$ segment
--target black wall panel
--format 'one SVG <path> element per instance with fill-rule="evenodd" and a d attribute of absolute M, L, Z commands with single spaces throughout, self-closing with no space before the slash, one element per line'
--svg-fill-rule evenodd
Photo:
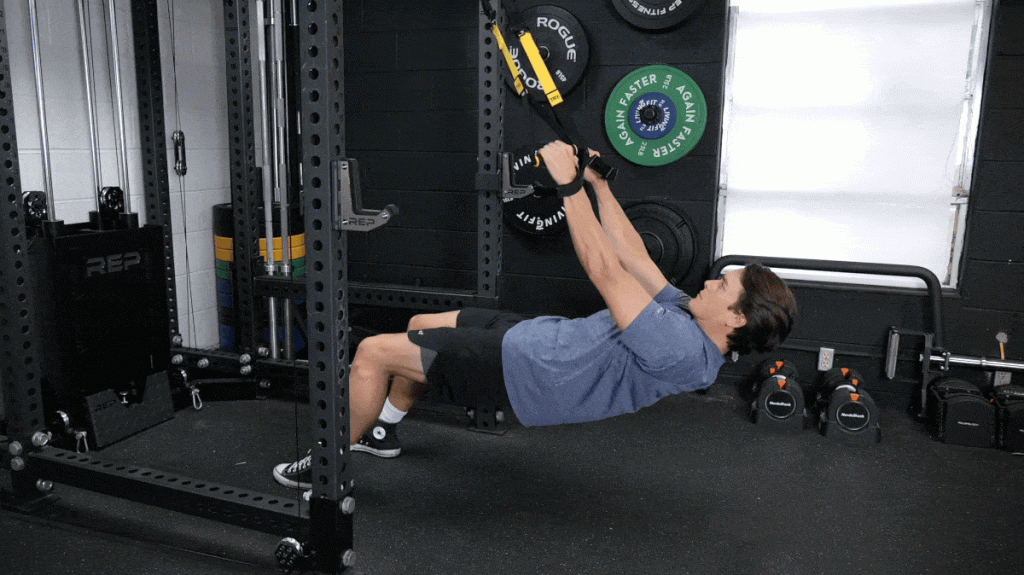
<path fill-rule="evenodd" d="M 1024 57 L 1000 57 L 994 59 L 986 72 L 990 88 L 987 100 L 988 105 L 994 108 L 1024 108 L 1024 89 L 1021 89 L 1024 76 Z"/>
<path fill-rule="evenodd" d="M 463 110 L 413 110 L 409 111 L 393 111 L 386 114 L 378 112 L 367 112 L 348 115 L 351 119 L 348 128 L 352 132 L 361 134 L 360 143 L 364 150 L 426 152 L 442 150 L 450 150 L 454 152 L 464 152 L 473 151 L 466 148 L 467 141 L 475 142 L 476 134 L 475 111 Z M 402 166 L 392 166 L 400 170 Z"/>
<path fill-rule="evenodd" d="M 397 203 L 403 213 L 387 226 L 352 241 L 350 270 L 353 280 L 475 290 L 477 205 L 475 183 L 477 145 L 477 1 L 446 2 L 349 0 L 346 4 L 346 72 L 349 155 L 360 159 L 366 207 Z M 681 26 L 664 32 L 642 32 L 620 19 L 609 0 L 519 0 L 518 8 L 550 3 L 571 11 L 586 28 L 591 47 L 590 64 L 582 83 L 567 97 L 564 105 L 585 140 L 621 170 L 612 190 L 625 202 L 658 200 L 684 211 L 695 232 L 699 263 L 681 287 L 691 292 L 698 291 L 711 261 L 716 216 L 727 0 L 711 0 Z M 1010 358 L 1024 358 L 1024 94 L 1024 1 L 1000 0 L 994 20 L 975 175 L 971 190 L 966 240 L 958 287 L 943 294 L 945 346 L 952 353 L 992 357 L 998 353 L 995 332 L 1008 332 Z M 928 297 L 920 290 L 795 284 L 802 315 L 787 345 L 775 354 L 795 361 L 803 372 L 813 375 L 818 346 L 836 347 L 837 362 L 859 369 L 869 381 L 868 388 L 883 405 L 908 406 L 916 392 L 914 342 L 908 339 L 895 382 L 883 379 L 886 336 L 890 326 L 931 331 Z M 709 104 L 709 125 L 699 145 L 686 157 L 660 168 L 639 167 L 617 157 L 603 130 L 603 113 L 611 89 L 626 73 L 655 62 L 679 67 L 698 82 Z M 604 307 L 575 258 L 568 237 L 544 239 L 523 235 L 505 226 L 499 306 L 520 311 L 576 315 Z M 505 149 L 551 140 L 554 135 L 521 101 L 509 94 L 505 102 Z M 722 369 L 722 382 L 742 380 L 763 357 L 752 355 Z"/>
<path fill-rule="evenodd" d="M 395 203 L 402 211 L 389 225 L 350 242 L 351 277 L 356 281 L 434 288 L 474 289 L 473 271 L 477 268 L 475 162 L 478 147 L 477 102 L 478 2 L 465 0 L 431 5 L 405 0 L 385 3 L 355 0 L 346 3 L 347 150 L 360 161 L 365 208 Z M 578 128 L 582 140 L 603 153 L 621 172 L 612 188 L 623 201 L 664 201 L 684 212 L 694 229 L 698 262 L 684 287 L 696 292 L 710 263 L 717 191 L 726 1 L 712 0 L 679 27 L 658 33 L 642 32 L 619 17 L 610 0 L 517 1 L 518 10 L 551 3 L 570 11 L 585 27 L 592 52 L 584 80 L 567 98 L 563 107 Z M 604 131 L 604 108 L 612 88 L 624 76 L 642 66 L 659 63 L 677 66 L 696 80 L 709 104 L 708 126 L 698 146 L 680 161 L 658 168 L 640 167 L 617 157 Z M 557 238 L 538 238 L 504 227 L 499 306 L 536 313 L 586 314 L 604 306 L 586 280 L 567 235 Z M 505 150 L 552 140 L 555 136 L 526 103 L 509 93 L 504 104 Z"/>
<path fill-rule="evenodd" d="M 1001 212 L 979 211 L 974 214 L 970 230 L 972 240 L 971 247 L 973 257 L 979 259 L 1010 262 L 1024 262 L 1024 212 Z M 1016 234 L 1005 232 L 1014 229 L 1022 231 Z"/>
<path fill-rule="evenodd" d="M 972 205 L 978 210 L 993 211 L 1024 211 L 1024 162 L 1007 162 L 981 161 L 976 169 L 975 182 L 975 191 L 972 195 L 971 200 Z M 1022 74 L 1019 81 L 1024 82 L 1024 74 Z M 984 254 L 983 250 L 975 253 Z"/>
<path fill-rule="evenodd" d="M 477 144 L 477 87 L 476 36 L 478 3 L 467 0 L 428 5 L 411 1 L 378 2 L 353 0 L 345 3 L 347 154 L 359 160 L 363 207 L 378 209 L 388 204 L 397 204 L 401 213 L 386 226 L 367 234 L 352 234 L 349 247 L 350 271 L 353 281 L 448 289 L 470 290 L 475 287 L 477 206 L 475 184 Z"/>
<path fill-rule="evenodd" d="M 945 322 L 948 338 L 953 342 L 972 342 L 970 353 L 991 358 L 998 358 L 1001 350 L 994 336 L 998 331 L 1006 332 L 1010 340 L 1009 357 L 1020 360 L 1022 355 L 1015 343 L 1024 341 L 1024 312 L 1003 309 L 990 310 L 966 307 L 959 305 L 953 306 L 947 304 Z M 1008 286 L 1003 293 L 1013 293 L 1013 286 Z M 965 293 L 972 291 L 968 284 L 964 289 Z M 1008 282 L 1014 278 L 1006 278 Z M 956 350 L 964 349 L 957 346 Z M 1023 383 L 1017 379 L 1018 384 Z"/>
<path fill-rule="evenodd" d="M 583 82 L 567 96 L 563 107 L 579 131 L 579 138 L 620 169 L 618 177 L 610 187 L 623 203 L 642 200 L 667 204 L 690 220 L 697 245 L 695 267 L 679 286 L 690 294 L 699 290 L 711 260 L 718 184 L 718 158 L 720 149 L 726 20 L 726 1 L 711 0 L 678 27 L 657 33 L 640 30 L 623 21 L 610 1 L 517 2 L 522 10 L 536 5 L 555 4 L 571 12 L 586 29 L 591 48 L 589 64 Z M 708 124 L 700 141 L 688 155 L 666 166 L 654 167 L 635 165 L 617 154 L 604 129 L 605 106 L 616 84 L 629 73 L 651 64 L 666 64 L 680 69 L 697 82 L 708 104 Z M 585 278 L 567 237 L 559 241 L 529 239 L 512 230 L 506 232 L 503 247 L 505 273 L 516 276 L 503 282 L 502 305 L 531 312 L 583 315 L 605 307 L 593 288 L 585 284 L 539 289 L 550 284 L 550 278 Z M 505 149 L 512 151 L 528 144 L 541 144 L 554 139 L 555 133 L 537 117 L 526 103 L 510 94 L 506 101 Z"/>
<path fill-rule="evenodd" d="M 400 0 L 391 0 L 384 2 L 379 0 L 347 1 L 345 8 L 346 18 L 359 18 L 359 28 L 363 30 L 392 32 L 397 31 L 433 30 L 440 31 L 454 29 L 460 30 L 476 26 L 479 3 L 471 0 L 445 0 L 441 2 L 431 2 Z"/>
<path fill-rule="evenodd" d="M 1019 263 L 982 261 L 973 259 L 968 262 L 963 284 L 963 298 L 965 305 L 981 309 L 1019 312 L 1024 310 L 1024 266 Z M 1010 349 L 1024 348 L 1024 338 L 1013 343 Z M 993 326 L 992 331 L 993 335 L 998 328 Z"/>
<path fill-rule="evenodd" d="M 347 88 L 350 99 L 349 109 L 364 114 L 376 113 L 381 114 L 422 110 L 442 110 L 460 105 L 466 106 L 458 109 L 475 111 L 476 83 L 475 69 L 457 69 L 453 70 L 413 70 L 404 72 L 405 83 L 400 89 L 396 89 L 392 71 L 367 72 L 360 74 L 358 84 Z"/>
<path fill-rule="evenodd" d="M 995 38 L 993 44 L 994 55 L 998 57 L 1005 56 L 1024 56 L 1024 26 L 1020 26 L 1024 18 L 1024 4 L 1019 0 L 1002 0 L 995 21 Z"/>
<path fill-rule="evenodd" d="M 474 187 L 475 153 L 457 153 L 441 151 L 420 152 L 414 153 L 390 150 L 364 150 L 359 151 L 357 157 L 359 161 L 364 194 L 375 189 L 385 194 L 403 191 L 429 191 L 466 192 Z M 401 218 L 396 218 L 394 224 L 401 225 Z"/>
<path fill-rule="evenodd" d="M 979 155 L 983 160 L 1024 162 L 1024 142 L 1021 138 L 1021 134 L 1024 134 L 1024 109 L 1018 108 L 991 108 L 986 111 L 985 128 L 987 132 L 981 140 L 979 148 Z"/>

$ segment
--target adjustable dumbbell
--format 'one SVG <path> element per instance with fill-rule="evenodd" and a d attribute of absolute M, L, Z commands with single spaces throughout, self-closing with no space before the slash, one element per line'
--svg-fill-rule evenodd
<path fill-rule="evenodd" d="M 754 384 L 756 397 L 751 406 L 751 417 L 753 422 L 791 429 L 802 429 L 806 422 L 806 397 L 803 389 L 798 381 L 798 371 L 791 363 L 783 360 L 769 360 L 760 365 Z"/>
<path fill-rule="evenodd" d="M 986 397 L 978 386 L 965 380 L 949 377 L 935 380 L 929 387 L 927 412 L 933 431 L 937 438 L 946 443 L 978 447 L 992 447 L 996 442 L 996 405 Z"/>
<path fill-rule="evenodd" d="M 997 442 L 999 447 L 1016 453 L 1024 452 L 1024 387 L 1016 385 L 1004 385 L 997 388 L 995 395 L 995 402 L 997 409 Z"/>
<path fill-rule="evenodd" d="M 880 441 L 879 411 L 875 403 L 863 385 L 863 379 L 859 373 L 849 368 L 834 368 L 823 373 L 820 382 L 816 410 L 819 415 L 819 429 L 824 436 L 863 440 L 869 443 Z"/>

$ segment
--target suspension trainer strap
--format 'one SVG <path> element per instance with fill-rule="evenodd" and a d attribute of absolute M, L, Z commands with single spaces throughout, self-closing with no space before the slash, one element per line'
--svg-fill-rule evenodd
<path fill-rule="evenodd" d="M 520 44 L 526 54 L 531 66 L 536 74 L 546 97 L 552 109 L 563 103 L 563 98 L 558 88 L 545 63 L 538 47 L 529 28 L 524 26 L 522 29 L 518 31 Z"/>
<path fill-rule="evenodd" d="M 580 144 L 577 130 L 568 117 L 560 113 L 558 109 L 564 100 L 544 60 L 529 28 L 518 11 L 506 7 L 504 0 L 496 0 L 509 23 L 508 28 L 526 55 L 527 62 L 540 84 L 540 90 L 532 89 L 524 83 L 515 59 L 508 45 L 508 39 L 512 37 L 504 35 L 498 22 L 498 12 L 491 4 L 491 0 L 480 0 L 484 13 L 490 21 L 488 28 L 494 35 L 508 68 L 518 95 L 526 98 L 533 109 L 552 129 L 561 140 L 576 147 L 579 161 L 579 174 L 570 195 L 581 188 L 585 168 L 589 166 L 607 180 L 614 180 L 618 170 L 599 157 L 591 157 L 587 147 Z M 563 185 L 559 190 L 559 195 L 565 197 L 562 191 Z"/>

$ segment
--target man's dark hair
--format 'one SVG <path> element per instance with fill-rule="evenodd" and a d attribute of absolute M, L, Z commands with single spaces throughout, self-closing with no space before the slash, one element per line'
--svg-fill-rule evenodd
<path fill-rule="evenodd" d="M 728 337 L 729 349 L 740 354 L 747 354 L 753 352 L 766 353 L 771 351 L 785 340 L 792 328 L 797 312 L 796 300 L 785 282 L 769 269 L 757 263 L 745 266 L 742 276 L 743 294 L 732 308 L 745 316 L 747 324 L 734 330 Z"/>

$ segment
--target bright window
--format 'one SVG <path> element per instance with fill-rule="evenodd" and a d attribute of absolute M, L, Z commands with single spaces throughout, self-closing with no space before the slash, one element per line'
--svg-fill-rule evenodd
<path fill-rule="evenodd" d="M 917 265 L 931 269 L 947 287 L 956 284 L 973 163 L 991 0 L 732 0 L 717 253 Z M 915 280 L 867 280 L 871 283 L 914 285 Z"/>

